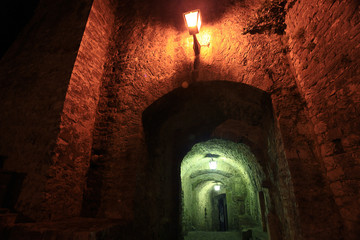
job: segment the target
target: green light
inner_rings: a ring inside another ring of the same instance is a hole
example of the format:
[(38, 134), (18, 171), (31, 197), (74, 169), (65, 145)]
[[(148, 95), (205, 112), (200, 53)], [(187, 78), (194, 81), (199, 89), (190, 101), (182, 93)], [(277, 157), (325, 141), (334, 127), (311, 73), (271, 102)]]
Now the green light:
[(217, 166), (216, 160), (215, 162), (212, 158), (211, 161), (210, 160), (209, 165), (210, 169), (214, 170), (218, 167)]
[(226, 196), (229, 220), (229, 224), (235, 228), (240, 224), (233, 219), (239, 219), (247, 215), (255, 221), (259, 221), (259, 217), (257, 194), (264, 178), (264, 174), (256, 159), (255, 155), (251, 151), (249, 147), (244, 144), (220, 139), (211, 139), (211, 140), (195, 144), (189, 152), (185, 156), (181, 164), (181, 180), (183, 196), (182, 204), (182, 220), (184, 231), (190, 231), (194, 228), (205, 231), (212, 230), (218, 220), (216, 217), (216, 200), (218, 196), (222, 195)]

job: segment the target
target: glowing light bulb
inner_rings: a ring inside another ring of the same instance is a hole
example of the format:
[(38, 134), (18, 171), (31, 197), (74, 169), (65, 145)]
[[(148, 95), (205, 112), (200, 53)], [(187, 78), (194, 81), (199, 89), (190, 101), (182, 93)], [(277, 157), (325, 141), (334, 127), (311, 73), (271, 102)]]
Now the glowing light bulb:
[(199, 9), (184, 13), (184, 18), (187, 26), (189, 30), (190, 35), (193, 35), (199, 33), (201, 25), (200, 9), (199, 11)]
[(212, 160), (209, 162), (209, 165), (210, 169), (215, 170), (217, 168), (217, 164), (216, 161)]
[(220, 189), (220, 185), (215, 185), (214, 188), (215, 191), (219, 191)]
[(197, 18), (198, 12), (191, 12), (185, 15), (185, 16), (188, 27), (195, 27), (197, 24)]

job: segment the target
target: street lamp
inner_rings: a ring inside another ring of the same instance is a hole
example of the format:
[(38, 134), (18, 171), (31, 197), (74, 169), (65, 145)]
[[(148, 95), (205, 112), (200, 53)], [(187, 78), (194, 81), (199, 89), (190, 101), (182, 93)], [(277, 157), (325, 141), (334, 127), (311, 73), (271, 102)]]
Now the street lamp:
[(215, 170), (217, 168), (217, 164), (216, 161), (214, 161), (211, 157), (211, 161), (209, 162), (209, 166), (211, 170)]
[(199, 55), (200, 53), (200, 49), (201, 47), (196, 37), (196, 34), (199, 33), (201, 25), (201, 19), (200, 10), (198, 9), (192, 11), (186, 12), (183, 14), (185, 23), (189, 31), (189, 34), (193, 36), (194, 42), (194, 46), (193, 46), (195, 54), (195, 55)]

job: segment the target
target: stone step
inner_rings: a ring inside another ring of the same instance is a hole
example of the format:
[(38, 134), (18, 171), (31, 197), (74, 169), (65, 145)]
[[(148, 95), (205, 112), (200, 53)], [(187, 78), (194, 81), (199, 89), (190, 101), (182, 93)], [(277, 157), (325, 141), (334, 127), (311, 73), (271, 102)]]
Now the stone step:
[(256, 229), (251, 229), (251, 233), (246, 233), (249, 231), (243, 230), (242, 232), (232, 231), (225, 232), (203, 231), (193, 231), (189, 232), (187, 236), (185, 236), (184, 240), (250, 240), (248, 239), (257, 240), (268, 240), (268, 234), (263, 232), (259, 229), (255, 228)]
[(6, 212), (8, 213), (1, 213), (0, 216), (0, 226), (13, 226), (15, 223), (17, 216), (19, 215), (15, 213)]
[(185, 240), (241, 240), (241, 233), (239, 232), (214, 232), (208, 231), (210, 232), (204, 231), (191, 231), (193, 232), (189, 232), (187, 236), (185, 236)]
[(0, 214), (10, 213), (10, 209), (6, 208), (0, 208)]
[(7, 239), (16, 240), (34, 240), (45, 239), (68, 240), (81, 240), (120, 239), (135, 240), (135, 238), (130, 238), (134, 231), (132, 227), (128, 226), (124, 221), (109, 219), (74, 218), (66, 220), (53, 222), (23, 223), (18, 223), (11, 227), (7, 228), (5, 232)]

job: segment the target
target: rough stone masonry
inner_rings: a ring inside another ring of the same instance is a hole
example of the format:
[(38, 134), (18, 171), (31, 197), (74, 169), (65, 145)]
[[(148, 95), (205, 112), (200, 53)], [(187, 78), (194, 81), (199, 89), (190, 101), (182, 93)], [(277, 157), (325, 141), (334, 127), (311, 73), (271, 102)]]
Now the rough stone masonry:
[[(359, 205), (360, 145), (360, 78), (359, 58), (360, 54), (360, 6), (358, 0), (281, 0), (263, 1), (237, 0), (215, 1), (111, 0), (51, 1), (39, 0), (34, 13), (0, 61), (0, 157), (5, 160), (3, 170), (27, 173), (14, 209), (33, 221), (52, 221), (77, 217), (86, 217), (120, 219), (127, 223), (144, 224), (145, 218), (138, 219), (138, 209), (146, 209), (146, 196), (152, 201), (164, 199), (177, 199), (178, 195), (172, 196), (170, 187), (162, 195), (141, 195), (150, 172), (147, 168), (154, 158), (150, 157), (142, 120), (143, 114), (150, 105), (182, 86), (218, 81), (232, 82), (252, 86), (269, 95), (273, 116), (268, 128), (268, 139), (264, 154), (274, 195), (273, 207), (277, 210), (269, 215), (268, 221), (276, 222), (282, 239), (356, 239), (359, 235), (360, 209)], [(182, 12), (197, 8), (202, 10), (203, 26), (197, 38), (202, 45), (199, 65), (195, 71), (192, 40), (183, 23)], [(153, 233), (155, 240), (167, 235), (168, 215), (149, 211), (143, 214), (157, 224)], [(164, 171), (176, 180), (176, 176), (164, 165)], [(221, 96), (214, 93), (210, 102)], [(166, 118), (170, 125), (176, 122)]]

